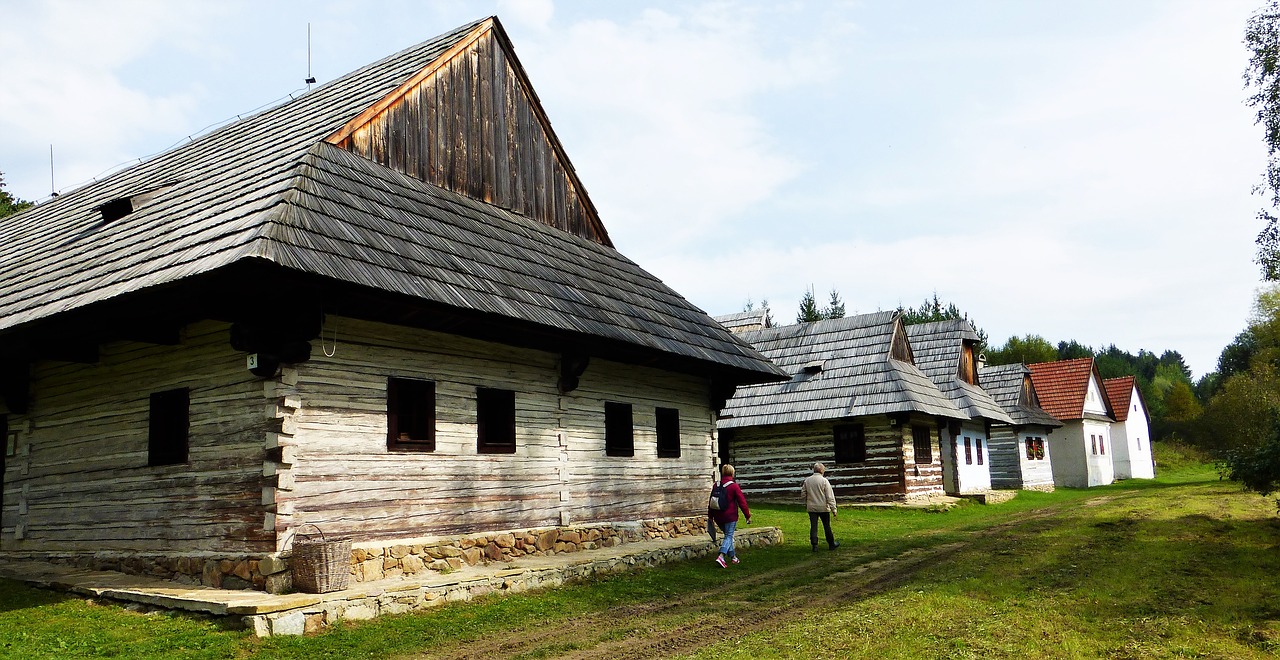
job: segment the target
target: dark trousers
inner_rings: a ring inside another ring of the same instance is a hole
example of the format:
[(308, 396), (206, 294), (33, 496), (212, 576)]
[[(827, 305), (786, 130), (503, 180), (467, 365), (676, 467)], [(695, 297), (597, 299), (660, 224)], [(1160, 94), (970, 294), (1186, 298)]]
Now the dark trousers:
[(824, 529), (826, 541), (829, 548), (833, 548), (836, 543), (831, 529), (829, 512), (808, 512), (810, 523), (810, 535), (811, 545), (816, 548), (819, 542), (817, 528), (820, 519)]

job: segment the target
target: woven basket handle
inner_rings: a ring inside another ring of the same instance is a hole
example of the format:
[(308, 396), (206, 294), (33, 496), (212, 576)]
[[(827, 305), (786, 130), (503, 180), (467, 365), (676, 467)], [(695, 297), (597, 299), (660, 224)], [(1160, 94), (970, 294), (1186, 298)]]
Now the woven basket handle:
[(305, 527), (312, 527), (316, 529), (317, 533), (321, 536), (322, 542), (328, 542), (324, 534), (320, 527), (312, 523), (305, 523), (290, 530), (286, 535), (286, 543), (282, 544), (282, 552), (288, 549), (288, 541), (295, 540), (298, 533)]

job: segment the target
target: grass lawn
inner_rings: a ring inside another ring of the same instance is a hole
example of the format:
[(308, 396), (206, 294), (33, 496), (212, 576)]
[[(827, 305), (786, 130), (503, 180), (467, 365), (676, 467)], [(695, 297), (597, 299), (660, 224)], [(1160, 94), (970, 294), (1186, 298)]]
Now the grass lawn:
[(539, 593), (488, 598), (421, 613), (339, 626), (316, 636), (259, 640), (204, 620), (177, 615), (143, 614), (0, 581), (0, 657), (329, 658), (386, 657), (857, 657), (896, 658), (1157, 657), (1257, 658), (1280, 656), (1280, 521), (1271, 500), (1243, 493), (1191, 456), (1161, 446), (1161, 477), (1086, 490), (1023, 494), (1004, 504), (963, 506), (944, 513), (894, 510), (843, 510), (835, 526), (843, 547), (834, 552), (808, 550), (807, 517), (799, 507), (757, 507), (753, 524), (782, 526), (789, 540), (785, 546), (744, 552), (742, 564), (726, 571), (707, 561), (662, 567)]

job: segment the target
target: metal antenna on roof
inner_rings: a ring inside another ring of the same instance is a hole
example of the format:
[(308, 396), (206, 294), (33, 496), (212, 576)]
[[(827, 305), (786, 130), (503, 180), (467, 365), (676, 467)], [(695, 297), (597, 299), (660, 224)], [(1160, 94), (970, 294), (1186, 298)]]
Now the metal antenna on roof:
[(51, 197), (56, 197), (58, 194), (54, 178), (54, 155), (53, 146), (51, 143), (50, 148), (50, 166), (51, 188)]
[(312, 76), (311, 69), (311, 24), (307, 23), (307, 54), (308, 60), (307, 77), (304, 82), (308, 85), (308, 90), (309, 92), (312, 84), (316, 83), (316, 79)]

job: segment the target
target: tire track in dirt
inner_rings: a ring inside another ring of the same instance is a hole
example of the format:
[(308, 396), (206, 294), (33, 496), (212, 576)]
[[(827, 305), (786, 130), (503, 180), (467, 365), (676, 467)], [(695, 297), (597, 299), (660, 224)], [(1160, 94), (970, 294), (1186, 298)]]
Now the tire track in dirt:
[[(1115, 497), (1101, 497), (1019, 513), (1000, 523), (972, 532), (969, 540), (910, 549), (891, 557), (867, 561), (868, 554), (844, 554), (834, 565), (826, 554), (823, 561), (806, 561), (665, 600), (640, 602), (533, 628), (516, 629), (470, 642), (459, 642), (415, 657), (446, 658), (503, 657), (532, 654), (542, 657), (583, 658), (651, 658), (693, 653), (712, 641), (778, 628), (805, 617), (812, 610), (829, 611), (830, 607), (872, 597), (907, 582), (935, 558), (962, 549), (978, 541), (1057, 515), (1066, 506), (1105, 504)], [(792, 590), (793, 594), (766, 604), (744, 599), (740, 596), (782, 582), (802, 583), (806, 588)], [(708, 603), (722, 603), (730, 613), (707, 607)], [(964, 530), (938, 530), (930, 535)]]

